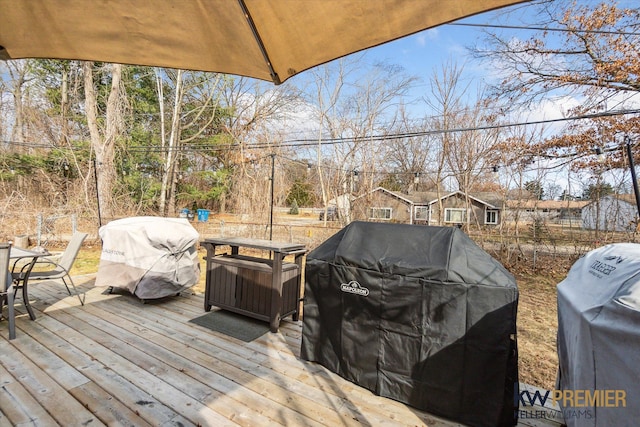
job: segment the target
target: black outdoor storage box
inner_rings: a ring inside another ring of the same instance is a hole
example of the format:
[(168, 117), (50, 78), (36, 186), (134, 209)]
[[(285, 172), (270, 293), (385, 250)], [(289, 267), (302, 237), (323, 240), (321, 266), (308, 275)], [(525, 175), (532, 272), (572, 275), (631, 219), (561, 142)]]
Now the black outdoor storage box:
[(301, 359), (317, 362), (343, 377), (380, 395), (403, 402), (422, 410), (473, 426), (514, 425), (517, 421), (513, 405), (518, 392), (516, 321), (518, 290), (513, 276), (458, 228), (359, 222), (353, 222), (308, 254), (306, 264)]

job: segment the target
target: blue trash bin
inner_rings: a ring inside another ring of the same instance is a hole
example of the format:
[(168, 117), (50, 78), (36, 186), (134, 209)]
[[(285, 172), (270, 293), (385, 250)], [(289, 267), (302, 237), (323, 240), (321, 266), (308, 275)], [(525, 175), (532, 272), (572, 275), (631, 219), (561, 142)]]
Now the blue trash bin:
[(190, 209), (185, 208), (180, 211), (179, 217), (182, 218), (188, 218), (190, 213)]
[(201, 222), (207, 222), (208, 220), (209, 214), (209, 210), (203, 209), (198, 209), (197, 212), (198, 221)]

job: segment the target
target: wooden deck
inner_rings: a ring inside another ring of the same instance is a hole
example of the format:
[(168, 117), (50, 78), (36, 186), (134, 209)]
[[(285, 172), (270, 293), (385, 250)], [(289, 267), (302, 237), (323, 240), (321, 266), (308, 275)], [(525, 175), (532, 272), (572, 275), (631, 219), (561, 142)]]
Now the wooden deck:
[[(395, 401), (380, 397), (339, 377), (319, 365), (298, 359), (302, 323), (284, 319), (278, 333), (268, 333), (251, 342), (244, 342), (193, 324), (188, 321), (204, 314), (202, 295), (184, 294), (158, 303), (143, 304), (131, 295), (108, 294), (105, 288), (93, 286), (94, 276), (84, 276), (76, 281), (87, 296), (86, 306), (81, 307), (77, 298), (68, 296), (64, 287), (54, 282), (43, 282), (30, 287), (32, 304), (38, 317), (35, 321), (30, 321), (18, 298), (17, 339), (9, 341), (6, 321), (0, 322), (0, 425), (71, 426), (125, 425), (136, 426), (227, 426), (236, 425), (259, 426), (282, 425), (293, 426), (453, 426), (458, 424), (430, 415)], [(531, 425), (554, 425), (536, 419)]]

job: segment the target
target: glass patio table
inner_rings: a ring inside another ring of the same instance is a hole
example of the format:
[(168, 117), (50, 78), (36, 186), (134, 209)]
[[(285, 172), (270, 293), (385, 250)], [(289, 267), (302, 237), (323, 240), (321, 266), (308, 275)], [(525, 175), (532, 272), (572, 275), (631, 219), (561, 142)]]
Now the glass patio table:
[[(22, 287), (22, 291), (23, 301), (31, 320), (35, 320), (36, 318), (35, 314), (30, 304), (28, 294), (28, 280), (32, 270), (36, 263), (39, 257), (52, 255), (47, 251), (37, 251), (25, 249), (17, 247), (11, 247), (10, 255), (10, 259), (14, 261), (10, 271), (16, 291)], [(18, 262), (22, 260), (26, 262)]]

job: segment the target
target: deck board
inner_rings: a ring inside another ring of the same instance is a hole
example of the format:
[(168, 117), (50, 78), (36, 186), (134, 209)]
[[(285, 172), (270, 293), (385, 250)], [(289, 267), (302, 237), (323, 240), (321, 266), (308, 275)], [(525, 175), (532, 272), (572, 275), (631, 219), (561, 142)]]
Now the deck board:
[(86, 305), (81, 307), (77, 298), (68, 296), (64, 287), (54, 282), (42, 282), (31, 287), (31, 303), (37, 314), (36, 321), (30, 321), (18, 297), (17, 339), (9, 341), (6, 322), (0, 323), (0, 425), (90, 425), (217, 426), (232, 425), (253, 426), (277, 425), (298, 426), (455, 426), (459, 424), (423, 412), (396, 401), (376, 396), (369, 391), (345, 380), (319, 365), (300, 360), (301, 323), (286, 319), (281, 323), (279, 332), (266, 334), (249, 343), (209, 330), (188, 321), (205, 313), (203, 297), (186, 292), (177, 297), (145, 304), (128, 294), (108, 293), (106, 288), (93, 287), (93, 277), (89, 275), (75, 280), (86, 294)]

